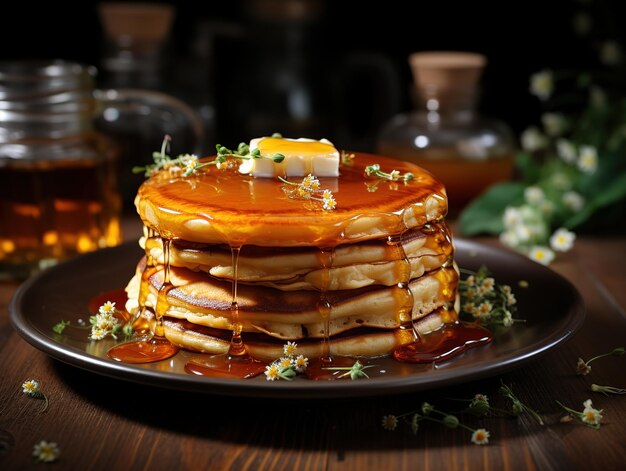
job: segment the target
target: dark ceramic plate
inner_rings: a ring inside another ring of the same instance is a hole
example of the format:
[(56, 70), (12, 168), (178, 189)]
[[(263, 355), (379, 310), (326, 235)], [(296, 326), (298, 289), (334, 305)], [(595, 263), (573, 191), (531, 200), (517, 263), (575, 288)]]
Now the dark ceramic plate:
[[(58, 265), (29, 280), (19, 288), (10, 306), (11, 319), (18, 332), (30, 343), (56, 359), (93, 372), (146, 384), (205, 393), (263, 397), (342, 397), (390, 394), (438, 387), (494, 375), (519, 366), (540, 356), (569, 338), (581, 324), (584, 318), (583, 304), (575, 288), (558, 274), (517, 254), (469, 241), (456, 239), (456, 260), (462, 268), (475, 270), (482, 264), (486, 264), (498, 282), (511, 285), (518, 300), (518, 316), (527, 320), (525, 324), (516, 324), (508, 330), (495, 331), (493, 344), (470, 350), (449, 361), (433, 365), (415, 365), (396, 362), (390, 359), (376, 360), (377, 372), (386, 371), (367, 380), (310, 381), (306, 380), (268, 382), (263, 375), (251, 380), (218, 379), (188, 375), (182, 369), (190, 353), (181, 351), (172, 359), (145, 365), (123, 364), (107, 359), (106, 352), (114, 340), (88, 341), (88, 330), (67, 328), (62, 336), (51, 331), (53, 325), (63, 319), (75, 323), (79, 318), (88, 319), (88, 301), (101, 293), (124, 287), (133, 274), (141, 253), (136, 242), (88, 254)], [(528, 280), (528, 288), (518, 287), (519, 280)]]

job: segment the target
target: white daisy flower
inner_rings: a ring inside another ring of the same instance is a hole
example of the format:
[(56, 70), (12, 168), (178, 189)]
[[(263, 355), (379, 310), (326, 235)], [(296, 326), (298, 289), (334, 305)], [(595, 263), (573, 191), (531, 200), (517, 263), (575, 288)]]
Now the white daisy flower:
[(545, 70), (538, 72), (534, 74), (530, 77), (530, 90), (531, 94), (535, 95), (543, 101), (547, 100), (551, 95), (553, 91), (554, 87), (554, 80), (552, 71), (545, 69)]
[(385, 415), (382, 419), (382, 427), (386, 430), (392, 431), (395, 430), (398, 424), (398, 418), (394, 415)]
[(504, 328), (505, 327), (510, 327), (514, 323), (513, 321), (512, 314), (509, 310), (505, 310), (502, 320)]
[(597, 169), (598, 159), (597, 150), (592, 146), (581, 146), (578, 160), (577, 164), (580, 170), (586, 173), (593, 173)]
[(518, 208), (512, 207), (507, 207), (504, 212), (503, 219), (504, 226), (509, 229), (513, 228), (520, 224), (523, 221), (521, 213)]
[(569, 140), (561, 138), (556, 141), (557, 154), (564, 162), (572, 164), (576, 163), (577, 157), (576, 148)]
[(526, 201), (530, 204), (537, 206), (541, 204), (545, 199), (545, 194), (541, 188), (534, 186), (528, 186), (524, 191), (524, 197)]
[(298, 355), (293, 361), (294, 368), (295, 368), (298, 373), (301, 373), (305, 371), (308, 366), (309, 361), (308, 358), (307, 358), (302, 355)]
[(285, 368), (293, 366), (292, 365), (292, 359), (288, 357), (283, 357), (278, 360), (277, 361), (278, 367), (281, 369)]
[(518, 241), (521, 243), (529, 242), (532, 237), (533, 232), (531, 231), (531, 227), (527, 225), (522, 223), (515, 227), (514, 233)]
[(320, 183), (318, 179), (314, 176), (312, 174), (308, 174), (302, 181), (301, 185), (307, 190), (312, 191), (310, 192), (315, 191), (319, 189), (320, 187)]
[(284, 356), (291, 357), (295, 356), (297, 349), (297, 344), (294, 342), (288, 341), (283, 347)]
[(548, 145), (548, 141), (546, 137), (541, 133), (537, 127), (531, 126), (522, 132), (520, 139), (522, 148), (527, 151), (532, 152), (537, 151), (543, 149)]
[(101, 305), (98, 310), (100, 314), (112, 314), (116, 312), (115, 302), (108, 301)]
[(23, 393), (28, 395), (29, 396), (33, 396), (38, 395), (36, 394), (40, 392), (40, 385), (38, 381), (34, 379), (29, 379), (22, 384), (22, 389)]
[(571, 232), (564, 228), (559, 228), (554, 232), (550, 238), (550, 245), (553, 250), (563, 252), (569, 251), (573, 247), (576, 236), (575, 233)]
[(330, 190), (326, 189), (323, 194), (322, 198), (323, 204), (323, 209), (326, 210), (331, 210), (335, 209), (336, 205), (336, 202), (332, 193)]
[(556, 172), (551, 176), (550, 181), (554, 188), (565, 191), (570, 189), (572, 185), (572, 182), (568, 175), (563, 172)]
[(554, 252), (550, 249), (546, 247), (542, 246), (534, 246), (530, 248), (529, 257), (533, 260), (544, 265), (549, 265), (553, 261), (555, 256)]
[(541, 117), (542, 124), (547, 135), (553, 137), (557, 137), (563, 134), (563, 133), (567, 128), (567, 121), (563, 114), (559, 113), (544, 113)]
[(280, 369), (276, 363), (272, 363), (266, 367), (266, 370), (264, 374), (265, 374), (267, 381), (274, 381), (279, 379), (280, 377)]
[(493, 309), (493, 304), (488, 301), (484, 301), (478, 306), (477, 311), (477, 315), (480, 317), (486, 317), (490, 315)]
[(495, 286), (495, 279), (491, 277), (488, 277), (483, 280), (482, 285), (483, 290), (486, 292), (494, 291), (493, 290)]
[(97, 326), (93, 326), (91, 331), (90, 338), (90, 339), (95, 340), (101, 340), (105, 338), (109, 331), (105, 329), (100, 328)]
[(42, 462), (49, 463), (53, 462), (57, 460), (60, 454), (60, 450), (58, 446), (55, 442), (48, 442), (43, 440), (33, 446), (33, 455), (37, 461)]
[(476, 430), (472, 433), (471, 440), (471, 442), (477, 445), (485, 445), (489, 443), (489, 441), (490, 433), (485, 429), (481, 428)]
[(602, 414), (603, 410), (598, 410), (593, 408), (592, 401), (589, 399), (583, 403), (584, 407), (581, 417), (582, 422), (586, 424), (595, 426), (599, 426), (603, 416)]
[(569, 191), (564, 193), (562, 199), (564, 205), (570, 210), (575, 212), (580, 210), (584, 207), (585, 201), (584, 197), (578, 193), (574, 191)]
[(504, 231), (499, 235), (499, 239), (503, 244), (513, 248), (517, 247), (520, 245), (520, 241), (515, 232), (516, 231)]

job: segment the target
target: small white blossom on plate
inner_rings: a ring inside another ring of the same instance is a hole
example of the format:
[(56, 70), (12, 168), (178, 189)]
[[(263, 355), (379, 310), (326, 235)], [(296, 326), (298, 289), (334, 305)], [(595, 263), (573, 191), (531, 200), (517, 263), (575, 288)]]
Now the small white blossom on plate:
[(305, 371), (308, 366), (308, 362), (309, 362), (308, 358), (307, 358), (302, 355), (298, 355), (295, 359), (292, 360), (294, 368), (295, 368), (296, 372), (301, 373)]
[(266, 367), (265, 375), (267, 380), (270, 381), (274, 381), (279, 379), (280, 378), (279, 374), (280, 370), (279, 366), (275, 363), (272, 363)]
[(288, 341), (283, 347), (283, 351), (285, 356), (291, 357), (295, 355), (297, 350), (297, 344), (294, 342)]

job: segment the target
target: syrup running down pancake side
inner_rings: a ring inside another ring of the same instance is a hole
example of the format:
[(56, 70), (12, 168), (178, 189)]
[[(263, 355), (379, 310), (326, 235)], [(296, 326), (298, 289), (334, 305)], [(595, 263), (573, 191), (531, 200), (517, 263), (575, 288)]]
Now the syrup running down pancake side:
[[(230, 347), (226, 353), (200, 356), (186, 366), (187, 373), (223, 377), (250, 377), (262, 372), (265, 365), (249, 355), (242, 337), (243, 321), (240, 317), (238, 295), (238, 259), (247, 247), (257, 247), (271, 260), (272, 250), (281, 255), (285, 250), (317, 250), (316, 283), (302, 286), (318, 293), (315, 305), (323, 331), (319, 358), (312, 358), (308, 377), (312, 379), (330, 379), (334, 376), (324, 369), (327, 365), (347, 364), (354, 360), (343, 358), (332, 352), (331, 325), (337, 314), (331, 300), (345, 295), (331, 295), (331, 270), (335, 269), (335, 254), (340, 248), (380, 241), (387, 242), (383, 258), (374, 264), (392, 262), (396, 284), (388, 288), (393, 291), (395, 327), (404, 333), (394, 334), (391, 349), (385, 351), (401, 361), (420, 362), (444, 359), (467, 348), (488, 342), (490, 338), (483, 329), (467, 329), (455, 319), (454, 302), (430, 306), (428, 311), (438, 316), (433, 328), (444, 341), (422, 342), (414, 326), (416, 319), (416, 302), (410, 287), (414, 271), (405, 250), (407, 234), (433, 232), (449, 244), (441, 270), (447, 269), (453, 272), (452, 244), (444, 219), (447, 209), (447, 198), (443, 185), (428, 172), (410, 163), (375, 155), (357, 153), (350, 165), (341, 165), (339, 177), (319, 177), (320, 188), (332, 190), (337, 208), (327, 212), (315, 201), (291, 197), (277, 178), (258, 178), (239, 174), (234, 168), (218, 169), (214, 166), (204, 167), (201, 172), (185, 177), (164, 170), (151, 177), (140, 187), (135, 203), (149, 234), (145, 243), (147, 258), (152, 259), (148, 247), (170, 248), (173, 242), (180, 247), (201, 245), (210, 252), (210, 247), (229, 247), (232, 252), (230, 275), (232, 297), (230, 312), (222, 314), (232, 331)], [(145, 262), (143, 270), (152, 270), (149, 275), (138, 273), (139, 295), (133, 298), (129, 284), (129, 312), (144, 311), (154, 268)], [(170, 285), (161, 289), (152, 316), (152, 325), (161, 326), (171, 304)], [(377, 163), (384, 172), (413, 173), (414, 179), (406, 183), (365, 176), (365, 168)], [(257, 286), (256, 290), (266, 289), (269, 297), (274, 291), (283, 296), (302, 297), (302, 291), (281, 291), (282, 285), (278, 282), (271, 287)], [(157, 266), (169, 276), (171, 259), (169, 250), (164, 250)], [(457, 291), (455, 279), (441, 284), (447, 299), (454, 299)], [(171, 341), (186, 349), (188, 344), (173, 335)], [(273, 336), (273, 332), (260, 330), (256, 335)], [(297, 183), (302, 179), (293, 177), (288, 180)], [(212, 276), (203, 271), (209, 283)], [(347, 338), (353, 330), (340, 335)], [(204, 351), (202, 347), (193, 346), (196, 351)], [(449, 314), (441, 317), (441, 308)], [(244, 283), (255, 285), (248, 278)]]

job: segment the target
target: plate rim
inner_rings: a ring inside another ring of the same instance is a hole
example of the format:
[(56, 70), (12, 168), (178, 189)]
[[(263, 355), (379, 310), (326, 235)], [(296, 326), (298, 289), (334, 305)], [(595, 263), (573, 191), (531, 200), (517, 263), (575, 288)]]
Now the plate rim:
[(219, 378), (212, 378), (149, 370), (136, 365), (124, 364), (90, 354), (73, 346), (60, 343), (41, 332), (31, 324), (20, 307), (31, 289), (59, 270), (67, 269), (73, 265), (83, 263), (86, 258), (104, 256), (108, 253), (129, 250), (137, 242), (127, 242), (116, 247), (98, 250), (60, 263), (41, 272), (25, 281), (16, 291), (9, 304), (9, 317), (12, 325), (23, 339), (33, 346), (59, 361), (93, 373), (146, 385), (207, 394), (224, 394), (240, 396), (273, 398), (290, 397), (314, 399), (399, 394), (414, 391), (432, 389), (480, 379), (508, 371), (540, 357), (572, 337), (584, 322), (585, 308), (581, 295), (571, 282), (558, 273), (515, 252), (459, 237), (454, 239), (455, 252), (464, 251), (469, 254), (473, 251), (483, 250), (495, 256), (503, 254), (524, 263), (534, 264), (535, 269), (545, 270), (547, 274), (558, 279), (571, 294), (571, 306), (566, 315), (564, 325), (542, 338), (539, 346), (534, 343), (523, 347), (512, 355), (485, 360), (475, 365), (469, 365), (462, 369), (436, 369), (413, 376), (385, 376), (373, 378), (357, 384), (346, 381), (320, 381), (266, 382)]

